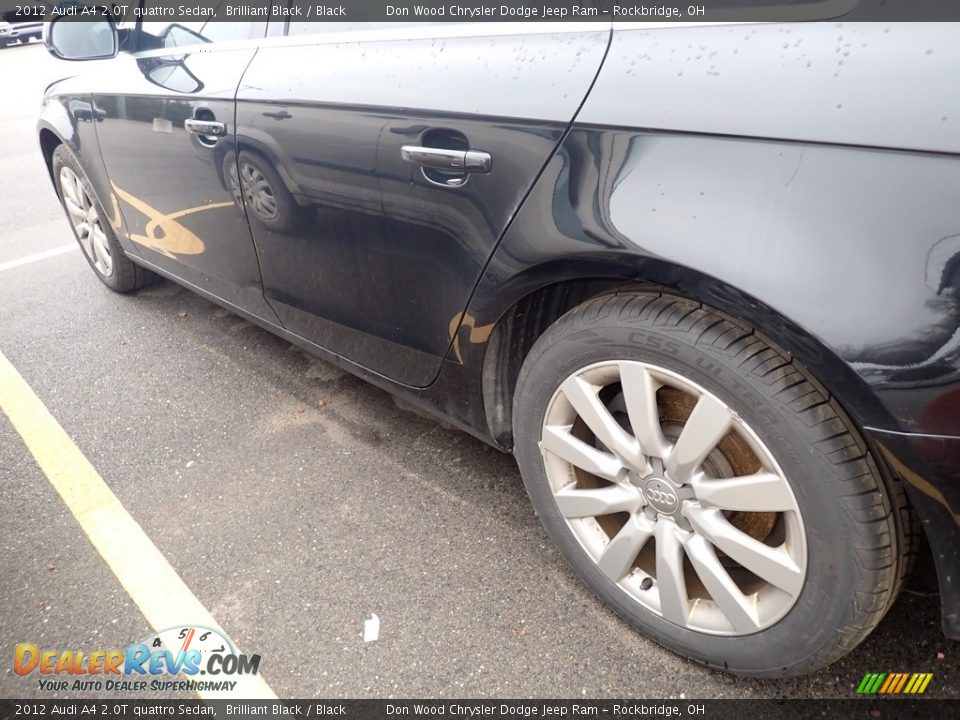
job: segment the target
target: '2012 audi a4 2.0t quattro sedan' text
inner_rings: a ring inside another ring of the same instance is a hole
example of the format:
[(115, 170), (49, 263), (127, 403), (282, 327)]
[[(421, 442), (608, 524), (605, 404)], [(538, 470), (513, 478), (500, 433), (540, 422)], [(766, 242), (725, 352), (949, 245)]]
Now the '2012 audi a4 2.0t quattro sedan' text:
[(45, 43), (58, 58), (107, 60), (47, 88), (37, 137), (58, 195), (93, 273), (112, 290), (132, 293), (162, 275), (516, 456), (532, 504), (554, 542), (583, 581), (635, 628), (677, 653), (728, 672), (768, 677), (804, 674), (831, 663), (859, 644), (891, 608), (925, 534), (938, 571), (945, 635), (960, 639), (960, 214), (960, 94), (955, 92), (960, 46), (949, 24), (766, 24), (142, 22), (50, 23)]

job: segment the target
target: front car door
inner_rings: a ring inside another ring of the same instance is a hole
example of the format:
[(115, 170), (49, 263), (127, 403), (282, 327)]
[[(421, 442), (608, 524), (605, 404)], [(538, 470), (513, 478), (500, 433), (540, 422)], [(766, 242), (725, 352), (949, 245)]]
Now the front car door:
[[(423, 388), (436, 377), (471, 293), (496, 243), (573, 119), (600, 66), (609, 41), (609, 24), (290, 23), (287, 39), (265, 42), (251, 63), (237, 92), (237, 139), (247, 211), (261, 261), (265, 295), (288, 330), (397, 382)], [(454, 164), (441, 170), (445, 156)]]
[(255, 44), (243, 41), (265, 36), (267, 22), (230, 22), (194, 23), (138, 22), (134, 52), (122, 54), (110, 63), (109, 74), (93, 88), (93, 104), (102, 117), (96, 128), (104, 163), (110, 178), (112, 201), (125, 222), (132, 249), (151, 266), (212, 293), (234, 307), (276, 322), (276, 317), (263, 298), (257, 255), (243, 213), (238, 211), (223, 174), (233, 150), (234, 95), (245, 68), (256, 51)]

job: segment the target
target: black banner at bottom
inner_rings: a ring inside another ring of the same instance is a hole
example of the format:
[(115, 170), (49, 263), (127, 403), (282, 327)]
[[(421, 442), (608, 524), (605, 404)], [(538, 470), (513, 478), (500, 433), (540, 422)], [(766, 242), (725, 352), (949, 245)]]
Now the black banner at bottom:
[(867, 720), (879, 718), (960, 718), (960, 702), (934, 699), (790, 700), (548, 700), (228, 700), (154, 700), (140, 699), (42, 700), (0, 700), (0, 720), (11, 718), (96, 718), (103, 719), (168, 717), (177, 718), (304, 718), (365, 720), (401, 718), (441, 718), (445, 720), (479, 720), (483, 718), (512, 718), (527, 720), (534, 718), (598, 718), (626, 720), (673, 718), (701, 718), (721, 720), (803, 718), (860, 718)]

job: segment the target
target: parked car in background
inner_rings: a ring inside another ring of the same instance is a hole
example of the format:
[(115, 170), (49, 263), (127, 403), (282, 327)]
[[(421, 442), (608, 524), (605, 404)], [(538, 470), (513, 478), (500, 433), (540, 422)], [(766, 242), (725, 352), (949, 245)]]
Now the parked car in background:
[(38, 40), (42, 38), (43, 26), (43, 22), (25, 22), (11, 23), (4, 21), (0, 21), (0, 47), (5, 47), (12, 44), (19, 43), (27, 43), (33, 39)]
[[(516, 457), (536, 513), (577, 574), (630, 624), (680, 654), (731, 673), (770, 677), (802, 674), (826, 666), (859, 644), (891, 608), (925, 533), (939, 573), (944, 632), (960, 639), (960, 215), (960, 94), (953, 92), (960, 64), (955, 29), (938, 24), (666, 25), (439, 23), (149, 23), (118, 29), (105, 22), (51, 24), (47, 46), (64, 59), (114, 58), (94, 71), (53, 84), (44, 98), (37, 134), (55, 188), (95, 276), (115, 292), (132, 292), (164, 276), (420, 406)], [(557, 623), (578, 622), (575, 607)]]

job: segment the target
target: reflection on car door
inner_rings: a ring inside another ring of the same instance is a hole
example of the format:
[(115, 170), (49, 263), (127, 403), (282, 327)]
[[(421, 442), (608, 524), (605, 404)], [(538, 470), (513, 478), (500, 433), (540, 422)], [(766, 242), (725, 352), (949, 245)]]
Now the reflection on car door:
[(122, 214), (139, 255), (152, 265), (203, 288), (239, 308), (278, 322), (263, 297), (255, 248), (242, 212), (238, 212), (223, 176), (224, 161), (233, 153), (234, 92), (256, 48), (225, 49), (217, 41), (264, 34), (266, 23), (143, 23), (136, 54), (120, 54), (110, 65), (109, 74), (94, 87), (93, 104), (103, 112), (103, 121), (97, 124), (99, 143), (112, 186), (113, 200)]
[[(427, 386), (436, 376), (474, 286), (499, 237), (567, 128), (598, 70), (609, 39), (609, 26), (477, 24), (391, 24), (383, 30), (338, 23), (326, 28), (337, 33), (306, 34), (263, 45), (249, 66), (237, 94), (237, 140), (244, 172), (265, 182), (247, 180), (247, 212), (260, 256), (266, 297), (289, 330), (391, 379), (414, 386)], [(325, 23), (290, 25), (290, 29), (317, 32)]]

